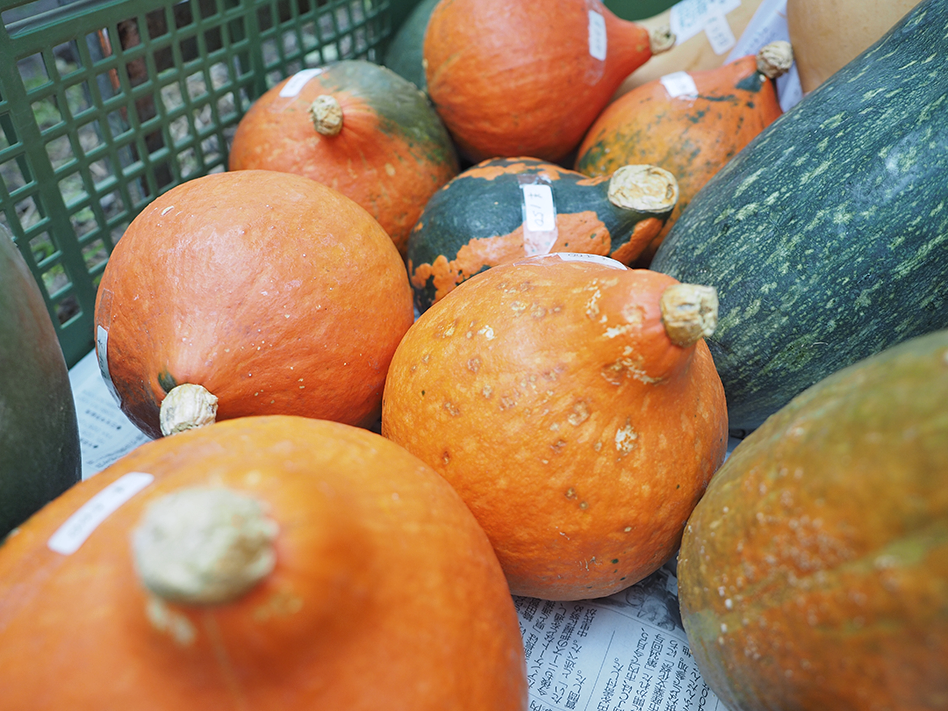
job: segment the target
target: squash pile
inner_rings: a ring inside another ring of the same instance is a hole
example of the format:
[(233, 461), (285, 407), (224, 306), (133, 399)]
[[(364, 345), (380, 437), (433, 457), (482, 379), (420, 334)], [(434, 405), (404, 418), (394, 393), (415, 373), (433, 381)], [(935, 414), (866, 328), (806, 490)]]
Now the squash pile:
[[(705, 680), (732, 711), (945, 708), (948, 574), (948, 2), (893, 3), (828, 60), (820, 32), (801, 32), (793, 16), (833, 17), (843, 2), (788, 2), (789, 40), (732, 62), (698, 60), (656, 19), (641, 23), (621, 21), (596, 0), (441, 0), (419, 4), (403, 47), (421, 66), (422, 86), (368, 62), (348, 60), (289, 76), (250, 108), (234, 137), (230, 171), (193, 179), (158, 198), (132, 222), (105, 267), (96, 304), (97, 352), (102, 373), (128, 418), (155, 439), (88, 481), (1, 487), (2, 525), (19, 526), (0, 547), (0, 685), (4, 708), (191, 708), (281, 708), (527, 709), (528, 682), (511, 594), (566, 601), (607, 596), (635, 584), (680, 552), (680, 602), (689, 643)], [(812, 83), (800, 103), (784, 112), (772, 77), (794, 60)], [(68, 454), (75, 444), (70, 421), (55, 420), (49, 450)], [(106, 514), (88, 529), (65, 525), (93, 502)], [(386, 678), (366, 685), (364, 679), (378, 654), (387, 658)], [(12, 386), (0, 378), (0, 435), (6, 436), (5, 402)], [(12, 451), (26, 451), (29, 433), (19, 429)], [(728, 435), (743, 439), (726, 458)]]

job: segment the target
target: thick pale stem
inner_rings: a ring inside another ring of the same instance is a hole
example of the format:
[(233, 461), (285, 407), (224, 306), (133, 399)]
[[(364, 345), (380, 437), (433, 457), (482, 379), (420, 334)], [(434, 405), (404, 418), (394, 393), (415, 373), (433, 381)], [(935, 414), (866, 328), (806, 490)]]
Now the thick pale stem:
[(263, 504), (250, 496), (225, 488), (189, 488), (175, 492), (151, 502), (132, 537), (134, 562), (142, 583), (153, 594), (166, 601), (196, 604), (219, 604), (238, 598), (267, 576), (274, 568), (276, 556), (273, 544), (278, 532), (278, 525), (266, 516)]
[(166, 395), (161, 405), (159, 417), (159, 422), (162, 434), (168, 436), (186, 430), (205, 426), (214, 423), (216, 418), (218, 398), (200, 385), (185, 383), (174, 388)]
[(318, 133), (325, 136), (336, 136), (343, 128), (343, 114), (341, 106), (332, 95), (320, 95), (314, 100), (309, 109), (311, 118)]
[(666, 213), (673, 209), (679, 198), (679, 187), (676, 179), (670, 172), (652, 165), (628, 165), (617, 169), (609, 181), (608, 194), (609, 200), (619, 208), (635, 210), (643, 212)]
[(789, 71), (794, 61), (792, 49), (790, 43), (782, 40), (769, 43), (759, 50), (756, 56), (757, 71), (774, 80)]
[(660, 300), (662, 319), (666, 332), (673, 343), (682, 347), (689, 347), (702, 338), (706, 338), (712, 335), (717, 325), (718, 317), (718, 301), (715, 287), (689, 284), (673, 284), (665, 289)]
[(650, 31), (649, 35), (650, 45), (652, 55), (657, 55), (668, 51), (674, 47), (676, 42), (676, 36), (671, 30), (669, 26), (662, 26)]

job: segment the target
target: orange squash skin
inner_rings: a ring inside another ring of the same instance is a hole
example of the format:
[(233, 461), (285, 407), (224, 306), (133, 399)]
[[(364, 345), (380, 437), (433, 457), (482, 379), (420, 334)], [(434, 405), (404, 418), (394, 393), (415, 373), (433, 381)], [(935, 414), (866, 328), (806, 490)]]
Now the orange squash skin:
[[(475, 163), (494, 157), (530, 156), (556, 163), (574, 148), (623, 80), (652, 56), (648, 29), (617, 17), (597, 0), (563, 0), (553, 3), (538, 3), (525, 0), (444, 0), (433, 9), (422, 47), (429, 95), (461, 152)], [(605, 21), (607, 52), (603, 62), (589, 52), (589, 10), (597, 11)]]
[(698, 96), (672, 98), (659, 79), (646, 82), (618, 98), (603, 111), (590, 128), (577, 151), (576, 170), (592, 177), (610, 174), (626, 163), (651, 163), (671, 172), (679, 182), (679, 201), (663, 229), (644, 252), (637, 265), (646, 266), (661, 242), (700, 188), (739, 151), (782, 113), (773, 81), (758, 73), (755, 56), (746, 56), (722, 67), (690, 73), (698, 90)]
[(386, 382), (381, 432), (434, 467), (457, 489), (490, 537), (515, 595), (565, 600), (604, 596), (628, 587), (659, 567), (678, 547), (684, 523), (724, 456), (728, 434), (723, 389), (703, 340), (685, 349), (670, 343), (661, 323), (658, 294), (675, 280), (647, 270), (619, 270), (553, 256), (494, 267), (464, 282), (423, 314), (408, 332), (396, 352)]
[(364, 209), (336, 191), (305, 177), (269, 171), (241, 171), (211, 175), (190, 181), (159, 197), (135, 219), (115, 248), (103, 275), (96, 303), (96, 325), (109, 333), (106, 349), (98, 348), (99, 360), (105, 359), (123, 411), (143, 432), (159, 437), (158, 411), (167, 391), (184, 382), (202, 385), (219, 398), (218, 420), (255, 414), (295, 414), (366, 426), (377, 421), (386, 371), (396, 345), (413, 320), (412, 292), (401, 257), (384, 231)]
[[(379, 222), (404, 255), (408, 236), (429, 197), (458, 173), (458, 159), (450, 136), (426, 97), (411, 84), (390, 70), (367, 61), (348, 60), (326, 67), (321, 73), (309, 79), (294, 96), (279, 96), (293, 77), (282, 81), (256, 100), (241, 120), (234, 135), (229, 156), (229, 170), (268, 169), (304, 175), (332, 187), (366, 208)], [(323, 136), (315, 130), (308, 107), (320, 95), (333, 96), (342, 108), (343, 126), (336, 136)]]
[[(139, 711), (252, 709), (290, 711), (320, 708), (359, 711), (382, 708), (410, 711), (526, 709), (526, 682), (522, 643), (513, 603), (490, 543), (450, 486), (418, 460), (376, 434), (341, 424), (284, 415), (223, 422), (149, 443), (45, 507), (0, 547), (0, 683), (5, 711), (121, 709)], [(150, 595), (139, 584), (131, 559), (129, 536), (149, 501), (187, 486), (226, 486), (264, 501), (278, 526), (276, 567), (270, 575), (234, 602), (203, 606), (163, 603), (168, 616), (195, 632), (192, 643), (180, 643), (150, 622), (146, 613)], [(132, 471), (151, 472), (156, 480), (110, 515), (73, 554), (65, 556), (47, 549), (46, 541), (71, 513), (107, 484)]]

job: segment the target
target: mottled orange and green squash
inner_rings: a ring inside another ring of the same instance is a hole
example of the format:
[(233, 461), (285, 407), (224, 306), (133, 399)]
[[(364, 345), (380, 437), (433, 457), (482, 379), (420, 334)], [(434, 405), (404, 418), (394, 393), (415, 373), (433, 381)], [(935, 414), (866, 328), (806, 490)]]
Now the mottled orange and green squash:
[[(407, 260), (417, 308), (424, 311), (463, 281), (488, 268), (527, 256), (552, 252), (580, 252), (611, 257), (628, 266), (659, 233), (677, 201), (677, 183), (672, 175), (649, 166), (625, 166), (613, 175), (593, 178), (535, 158), (492, 158), (462, 172), (431, 198), (409, 238)], [(547, 185), (553, 208), (545, 214), (550, 230), (536, 231), (537, 223), (526, 219), (527, 200), (522, 185)]]
[(656, 53), (670, 49), (674, 41), (667, 29), (651, 33), (644, 26), (618, 18), (598, 0), (560, 0), (551, 3), (528, 0), (445, 0), (437, 4), (428, 21), (423, 50), (428, 93), (462, 153), (473, 162), (495, 157), (532, 156), (557, 163), (573, 150), (624, 79)]
[(715, 476), (685, 528), (678, 569), (681, 612), (693, 655), (705, 681), (731, 711), (798, 711), (802, 709), (926, 711), (948, 707), (948, 329), (904, 342), (831, 374), (799, 394), (741, 442)]
[(439, 471), (460, 493), (492, 541), (514, 594), (556, 600), (598, 598), (631, 586), (661, 566), (678, 548), (684, 524), (726, 452), (727, 418), (723, 390), (703, 336), (713, 330), (717, 312), (713, 289), (683, 284), (651, 270), (631, 270), (608, 258), (558, 253), (534, 257), (494, 267), (467, 280), (419, 317), (402, 340), (392, 361), (384, 393), (382, 433)]
[[(230, 170), (263, 169), (296, 173), (324, 183), (357, 202), (376, 218), (403, 254), (407, 237), (429, 197), (459, 171), (457, 156), (451, 137), (425, 95), (415, 85), (386, 68), (364, 60), (345, 60), (328, 66), (304, 71), (279, 83), (255, 101), (236, 128), (228, 160)], [(330, 113), (334, 123), (324, 119)]]
[(328, 186), (295, 174), (260, 170), (244, 170), (212, 174), (185, 182), (157, 198), (135, 218), (112, 253), (99, 286), (95, 314), (98, 360), (124, 411), (134, 424), (153, 437), (168, 434), (160, 420), (167, 396), (185, 386), (200, 386), (216, 399), (216, 420), (259, 414), (293, 414), (371, 427), (377, 421), (386, 371), (395, 347), (413, 321), (412, 295), (402, 257), (377, 221), (361, 206)]
[(754, 56), (748, 56), (718, 68), (688, 73), (698, 93), (677, 96), (673, 84), (670, 90), (661, 79), (655, 79), (633, 89), (609, 105), (595, 121), (578, 149), (575, 168), (588, 176), (608, 175), (626, 163), (650, 163), (673, 173), (679, 182), (680, 196), (678, 204), (662, 231), (645, 251), (638, 266), (646, 266), (660, 243), (699, 189), (730, 159), (782, 113), (773, 79), (789, 69), (793, 59), (786, 42), (770, 44)]
[[(65, 709), (313, 711), (317, 709), (348, 711), (526, 711), (528, 694), (523, 644), (513, 600), (488, 539), (458, 495), (438, 474), (390, 441), (363, 429), (299, 416), (245, 417), (146, 443), (97, 475), (78, 484), (35, 515), (0, 547), (0, 683), (3, 711), (61, 711)], [(95, 515), (110, 501), (117, 507), (81, 541), (61, 534), (54, 551), (51, 539), (89, 502)]]

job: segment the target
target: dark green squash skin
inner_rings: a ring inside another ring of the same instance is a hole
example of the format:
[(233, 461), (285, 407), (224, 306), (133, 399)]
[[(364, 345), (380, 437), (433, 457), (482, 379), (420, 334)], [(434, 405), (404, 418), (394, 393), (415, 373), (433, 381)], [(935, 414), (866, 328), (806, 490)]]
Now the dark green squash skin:
[(721, 320), (708, 342), (726, 390), (731, 428), (750, 431), (799, 392), (833, 372), (906, 339), (948, 326), (948, 2), (929, 0), (920, 4), (883, 38), (764, 130), (697, 193), (655, 255), (651, 268), (684, 281), (717, 287)]
[[(550, 181), (559, 231), (563, 231), (565, 222), (570, 216), (593, 212), (608, 231), (611, 255), (628, 243), (635, 227), (649, 218), (656, 219), (656, 230), (664, 225), (672, 211), (655, 213), (617, 207), (608, 198), (608, 178), (593, 178), (538, 159), (521, 157), (488, 159), (459, 174), (429, 200), (408, 241), (407, 260), (415, 294), (415, 305), (422, 313), (435, 302), (435, 290), (430, 277), (423, 286), (419, 284), (419, 266), (434, 264), (439, 257), (454, 261), (462, 248), (476, 240), (483, 240), (512, 234), (523, 226), (523, 198), (520, 186), (521, 176), (555, 173), (559, 178)], [(574, 248), (568, 240), (558, 251), (588, 251), (576, 242)], [(462, 280), (472, 276), (485, 268), (463, 273)], [(512, 170), (502, 175), (491, 175), (491, 171)]]
[(948, 329), (911, 339), (843, 369), (805, 390), (740, 443), (715, 475), (685, 527), (678, 566), (680, 607), (691, 650), (705, 681), (731, 711), (823, 709), (838, 711), (917, 711), (947, 708), (948, 698), (948, 383)]
[(422, 0), (414, 8), (411, 13), (394, 35), (385, 52), (383, 64), (396, 73), (415, 84), (422, 92), (427, 90), (426, 76), (423, 65), (423, 46), (424, 34), (430, 17), (439, 0)]
[(81, 479), (81, 461), (77, 418), (65, 360), (50, 316), (38, 287), (23, 258), (5, 229), (0, 229), (0, 540), (43, 506)]

